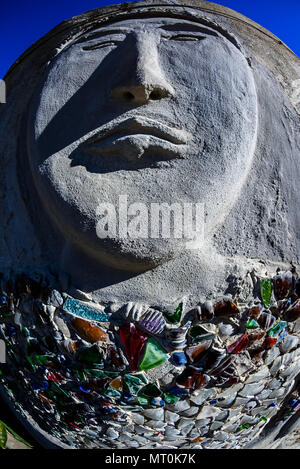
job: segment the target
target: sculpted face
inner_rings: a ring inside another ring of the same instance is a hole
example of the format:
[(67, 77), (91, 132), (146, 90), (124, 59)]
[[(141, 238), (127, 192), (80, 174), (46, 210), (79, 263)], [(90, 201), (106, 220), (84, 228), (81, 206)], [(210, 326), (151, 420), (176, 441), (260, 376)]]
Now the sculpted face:
[(247, 61), (235, 44), (215, 29), (196, 22), (179, 19), (144, 18), (121, 20), (91, 31), (72, 42), (59, 53), (48, 68), (44, 80), (32, 101), (28, 123), (27, 146), (30, 168), (35, 186), (47, 212), (57, 224), (65, 238), (78, 246), (100, 262), (126, 269), (146, 268), (161, 263), (178, 255), (185, 249), (187, 239), (133, 239), (127, 238), (99, 239), (96, 232), (98, 204), (108, 202), (118, 206), (119, 195), (128, 195), (128, 205), (135, 202), (152, 203), (205, 203), (205, 231), (208, 236), (229, 211), (247, 177), (255, 147), (257, 122), (257, 101), (254, 80)]

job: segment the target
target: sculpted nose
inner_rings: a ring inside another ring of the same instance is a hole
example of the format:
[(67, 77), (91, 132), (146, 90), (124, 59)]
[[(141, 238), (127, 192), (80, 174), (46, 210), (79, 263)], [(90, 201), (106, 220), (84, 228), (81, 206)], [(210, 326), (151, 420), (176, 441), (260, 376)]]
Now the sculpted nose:
[(135, 38), (135, 45), (131, 44), (131, 47), (127, 49), (128, 55), (122, 66), (127, 68), (122, 77), (116, 84), (111, 91), (111, 95), (117, 100), (139, 105), (148, 103), (150, 101), (159, 100), (170, 96), (174, 94), (174, 89), (165, 77), (159, 61), (158, 51), (156, 42), (154, 38), (145, 33)]

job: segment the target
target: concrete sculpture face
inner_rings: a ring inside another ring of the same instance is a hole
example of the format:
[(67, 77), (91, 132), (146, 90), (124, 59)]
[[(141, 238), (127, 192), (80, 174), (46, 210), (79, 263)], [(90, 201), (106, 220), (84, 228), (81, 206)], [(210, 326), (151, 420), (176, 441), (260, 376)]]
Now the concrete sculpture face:
[[(239, 14), (201, 0), (163, 2), (158, 6), (148, 1), (92, 11), (63, 23), (30, 48), (7, 75), (7, 100), (0, 121), (0, 261), (0, 337), (7, 345), (7, 362), (0, 377), (0, 392), (45, 447), (105, 448), (245, 448), (272, 438), (300, 406), (298, 383), (300, 351), (299, 213), (300, 195), (296, 190), (300, 175), (299, 101), (296, 87), (300, 75), (299, 60), (275, 37)], [(155, 204), (204, 204), (204, 240), (198, 241), (190, 224), (181, 236), (154, 236), (148, 224), (140, 237), (112, 230), (107, 238), (99, 236), (99, 223), (103, 218), (102, 205), (119, 208), (118, 216), (135, 217), (140, 207)], [(119, 211), (121, 198), (125, 197), (129, 214)]]
[(251, 68), (232, 38), (227, 38), (213, 26), (180, 19), (147, 17), (142, 20), (132, 19), (120, 21), (95, 29), (73, 41), (52, 63), (32, 102), (28, 127), (28, 157), (33, 180), (46, 209), (59, 227), (65, 237), (98, 260), (112, 266), (132, 270), (143, 270), (173, 258), (185, 249), (186, 239), (133, 239), (128, 237), (100, 240), (96, 232), (98, 204), (108, 202), (116, 204), (119, 196), (126, 193), (129, 202), (156, 203), (204, 203), (207, 215), (205, 228), (208, 234), (220, 223), (233, 204), (248, 174), (256, 143), (257, 117), (257, 96)]

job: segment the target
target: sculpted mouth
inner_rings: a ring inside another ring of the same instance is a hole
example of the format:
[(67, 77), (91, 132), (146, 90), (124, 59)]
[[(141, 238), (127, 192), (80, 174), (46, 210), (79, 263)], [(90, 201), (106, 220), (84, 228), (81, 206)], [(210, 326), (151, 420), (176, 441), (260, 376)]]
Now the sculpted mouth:
[(148, 148), (153, 151), (162, 150), (167, 159), (182, 158), (184, 153), (188, 138), (187, 132), (166, 125), (154, 120), (142, 117), (134, 117), (118, 122), (114, 121), (103, 127), (83, 143), (83, 150), (86, 152), (101, 155), (109, 153), (120, 153), (125, 151), (124, 156), (130, 159), (140, 158)]

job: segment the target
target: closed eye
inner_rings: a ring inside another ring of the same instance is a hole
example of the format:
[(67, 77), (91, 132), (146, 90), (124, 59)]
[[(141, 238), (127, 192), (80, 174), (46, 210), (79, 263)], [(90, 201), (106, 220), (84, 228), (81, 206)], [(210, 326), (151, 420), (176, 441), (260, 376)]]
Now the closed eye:
[(176, 34), (178, 35), (171, 36), (167, 38), (168, 40), (183, 41), (197, 41), (205, 39), (206, 37), (201, 35), (197, 35), (181, 34)]
[(82, 49), (83, 50), (87, 51), (100, 49), (102, 48), (115, 46), (119, 43), (123, 41), (120, 40), (115, 40), (111, 41), (107, 41), (91, 45), (87, 46), (83, 46)]

